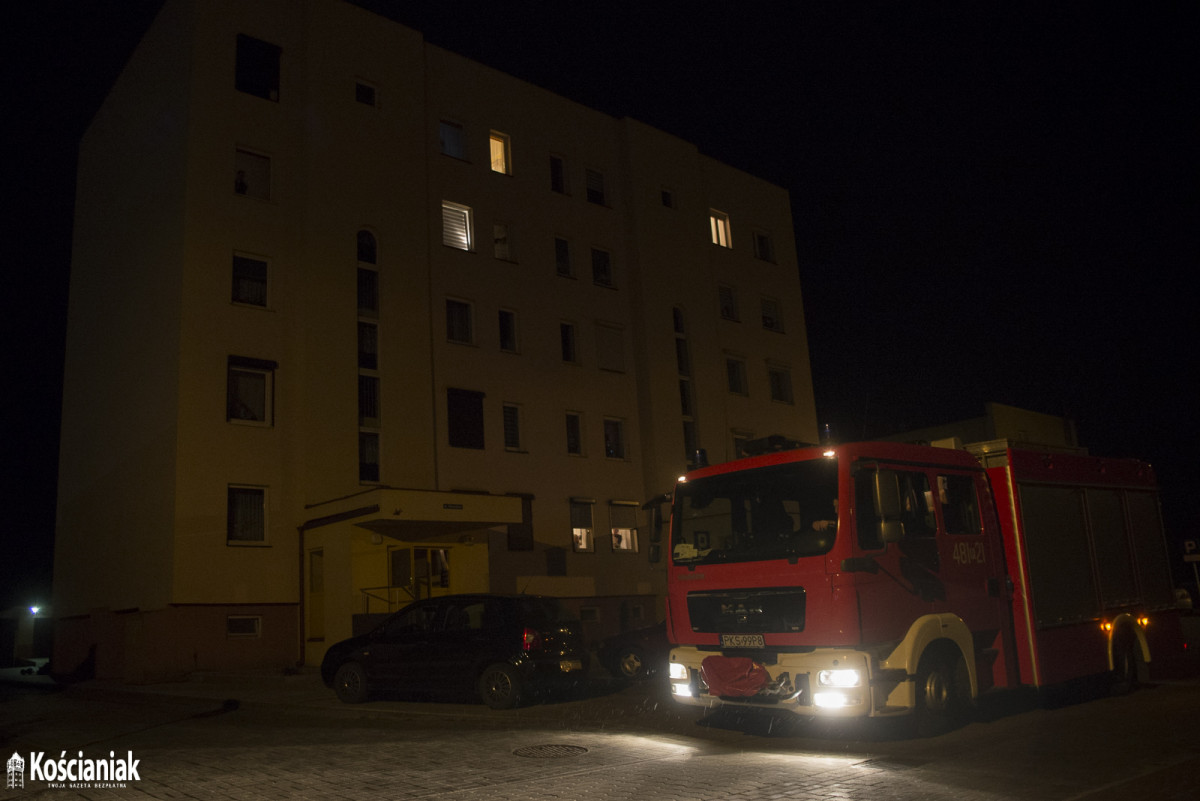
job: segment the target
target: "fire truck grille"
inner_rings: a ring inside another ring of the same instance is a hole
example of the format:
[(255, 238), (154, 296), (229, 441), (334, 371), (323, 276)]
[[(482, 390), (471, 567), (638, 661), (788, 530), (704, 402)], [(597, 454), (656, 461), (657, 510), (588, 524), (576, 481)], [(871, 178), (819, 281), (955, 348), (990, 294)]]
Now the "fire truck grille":
[(693, 631), (707, 633), (796, 633), (804, 630), (806, 597), (804, 589), (793, 587), (738, 589), (687, 593), (688, 609)]

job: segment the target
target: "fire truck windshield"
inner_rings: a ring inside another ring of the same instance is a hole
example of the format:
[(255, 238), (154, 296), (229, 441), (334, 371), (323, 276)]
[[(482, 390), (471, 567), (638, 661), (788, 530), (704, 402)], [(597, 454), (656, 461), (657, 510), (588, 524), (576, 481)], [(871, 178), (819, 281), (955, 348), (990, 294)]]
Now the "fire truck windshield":
[(755, 561), (813, 556), (827, 553), (833, 546), (837, 529), (837, 466), (835, 458), (823, 458), (710, 476), (681, 483), (676, 487), (672, 534), (672, 557), (675, 564), (689, 564)]

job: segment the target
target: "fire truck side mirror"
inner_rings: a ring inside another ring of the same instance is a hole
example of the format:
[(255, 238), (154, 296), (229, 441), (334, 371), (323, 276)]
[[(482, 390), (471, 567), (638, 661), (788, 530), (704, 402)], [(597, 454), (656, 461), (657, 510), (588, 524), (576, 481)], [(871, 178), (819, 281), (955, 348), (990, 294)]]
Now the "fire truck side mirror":
[(883, 543), (902, 541), (904, 533), (902, 521), (902, 508), (899, 478), (893, 470), (878, 470), (875, 474), (873, 498), (876, 516), (879, 523), (880, 537)]

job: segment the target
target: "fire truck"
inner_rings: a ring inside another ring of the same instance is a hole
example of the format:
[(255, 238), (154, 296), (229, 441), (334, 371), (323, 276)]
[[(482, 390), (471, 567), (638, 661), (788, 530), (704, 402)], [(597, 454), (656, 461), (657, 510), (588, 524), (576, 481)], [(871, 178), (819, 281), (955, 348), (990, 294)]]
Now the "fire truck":
[(810, 717), (880, 717), (910, 715), (939, 727), (964, 716), (981, 695), (1004, 688), (1044, 688), (1091, 675), (1110, 675), (1119, 688), (1129, 689), (1148, 671), (1156, 626), (1171, 629), (1174, 598), (1154, 472), (1144, 461), (1093, 457), (1077, 449), (1044, 448), (1000, 440), (963, 446), (957, 440), (929, 445), (871, 442), (783, 450), (693, 470), (677, 482), (671, 505), (667, 611), (672, 696), (681, 703), (702, 706), (737, 705), (787, 711)]

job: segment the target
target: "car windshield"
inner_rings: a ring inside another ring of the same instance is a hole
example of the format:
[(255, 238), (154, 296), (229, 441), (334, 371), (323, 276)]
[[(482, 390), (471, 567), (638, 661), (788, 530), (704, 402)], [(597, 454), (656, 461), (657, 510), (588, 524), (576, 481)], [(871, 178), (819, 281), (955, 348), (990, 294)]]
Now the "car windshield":
[(814, 556), (826, 553), (833, 547), (837, 525), (837, 463), (832, 457), (722, 474), (680, 483), (676, 489), (672, 531), (672, 557), (675, 564), (753, 561)]

